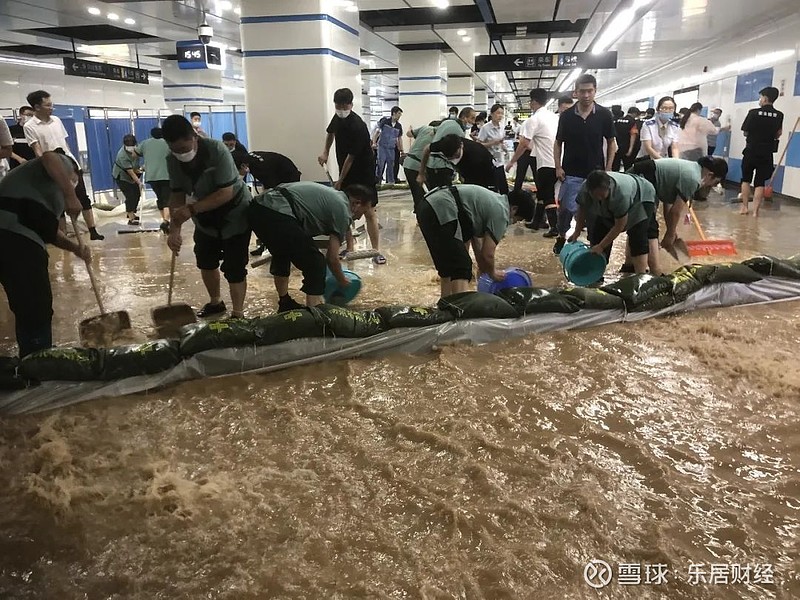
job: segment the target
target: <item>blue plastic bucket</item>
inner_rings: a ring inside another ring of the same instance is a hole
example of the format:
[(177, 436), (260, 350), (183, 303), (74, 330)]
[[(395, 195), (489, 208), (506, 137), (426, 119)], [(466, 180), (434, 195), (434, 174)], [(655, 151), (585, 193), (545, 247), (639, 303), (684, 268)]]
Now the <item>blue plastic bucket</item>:
[(479, 292), (494, 294), (503, 289), (517, 287), (531, 287), (532, 283), (530, 277), (526, 271), (515, 267), (506, 269), (506, 275), (503, 281), (499, 282), (493, 280), (488, 274), (484, 273), (479, 277), (477, 286)]
[(359, 294), (362, 284), (361, 279), (357, 273), (343, 268), (344, 276), (352, 283), (346, 288), (340, 288), (338, 283), (333, 273), (328, 270), (325, 284), (324, 297), (326, 303), (340, 306), (344, 306), (353, 300)]
[(582, 242), (577, 241), (564, 245), (559, 256), (565, 275), (569, 281), (578, 286), (586, 286), (597, 282), (604, 274), (607, 264), (605, 256), (591, 253), (588, 245)]

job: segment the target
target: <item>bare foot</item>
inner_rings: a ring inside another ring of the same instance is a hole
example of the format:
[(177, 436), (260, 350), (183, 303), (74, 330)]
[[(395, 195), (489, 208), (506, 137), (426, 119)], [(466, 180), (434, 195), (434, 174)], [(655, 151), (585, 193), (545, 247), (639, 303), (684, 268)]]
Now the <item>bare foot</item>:
[(754, 210), (752, 217), (757, 218), (759, 217), (759, 212), (758, 210)]
[(739, 214), (741, 215), (745, 215), (749, 214), (749, 213), (748, 209), (744, 208), (741, 208)]

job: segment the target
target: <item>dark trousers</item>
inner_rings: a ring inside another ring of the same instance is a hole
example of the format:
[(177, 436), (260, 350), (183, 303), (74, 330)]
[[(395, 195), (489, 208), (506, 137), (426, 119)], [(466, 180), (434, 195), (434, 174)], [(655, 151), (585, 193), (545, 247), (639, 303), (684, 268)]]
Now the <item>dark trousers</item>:
[(130, 213), (134, 213), (137, 211), (140, 199), (140, 189), (138, 185), (134, 183), (125, 181), (120, 179), (117, 183), (125, 198), (125, 202), (126, 212)]
[(408, 169), (404, 169), (406, 175), (406, 179), (409, 186), (409, 189), (412, 195), (414, 210), (415, 214), (420, 203), (423, 199), (425, 194), (425, 190), (417, 181), (418, 171)]
[(396, 183), (398, 180), (401, 159), (400, 158), (400, 150), (395, 147), (395, 151), (394, 172), (394, 179)]
[(514, 191), (521, 191), (528, 169), (531, 169), (531, 176), (535, 178), (536, 168), (536, 158), (531, 156), (531, 152), (527, 150), (518, 158), (514, 187)]
[(48, 255), (46, 249), (26, 237), (0, 229), (0, 284), (4, 289), (8, 298), (10, 308), (15, 317), (16, 336), (20, 357), (52, 347), (52, 295), (48, 271)]
[(634, 152), (629, 156), (626, 155), (626, 151), (619, 149), (616, 153), (613, 162), (612, 167), (612, 171), (616, 172), (620, 172), (620, 167), (623, 167), (623, 171), (627, 171), (632, 165), (636, 160)]

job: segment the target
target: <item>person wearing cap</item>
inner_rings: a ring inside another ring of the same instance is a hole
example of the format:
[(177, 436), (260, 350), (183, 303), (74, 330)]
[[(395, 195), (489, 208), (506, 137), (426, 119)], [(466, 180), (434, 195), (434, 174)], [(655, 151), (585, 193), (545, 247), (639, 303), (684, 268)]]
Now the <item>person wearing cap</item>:
[(512, 192), (506, 196), (476, 185), (463, 184), (456, 186), (442, 186), (428, 193), (420, 204), (417, 213), (418, 222), (435, 267), (440, 277), (441, 297), (468, 291), (473, 277), (473, 265), (468, 249), (471, 243), (481, 273), (486, 273), (496, 281), (502, 281), (506, 274), (495, 266), (495, 250), (512, 222), (531, 219), (533, 215), (533, 204), (529, 194)]
[(171, 190), (167, 162), (167, 158), (170, 154), (169, 146), (163, 138), (161, 127), (156, 127), (151, 129), (149, 138), (143, 141), (136, 147), (135, 152), (142, 157), (144, 164), (144, 174), (146, 183), (151, 187), (156, 196), (157, 205), (162, 221), (160, 228), (165, 234), (169, 234), (169, 205)]
[(758, 218), (760, 207), (764, 197), (764, 188), (767, 180), (771, 179), (775, 168), (773, 154), (777, 151), (779, 139), (782, 134), (784, 114), (773, 106), (779, 95), (779, 90), (774, 87), (766, 87), (759, 91), (759, 107), (749, 110), (741, 128), (746, 138), (746, 145), (743, 153), (741, 187), (741, 207), (740, 214), (748, 214), (751, 185), (755, 186), (753, 216)]

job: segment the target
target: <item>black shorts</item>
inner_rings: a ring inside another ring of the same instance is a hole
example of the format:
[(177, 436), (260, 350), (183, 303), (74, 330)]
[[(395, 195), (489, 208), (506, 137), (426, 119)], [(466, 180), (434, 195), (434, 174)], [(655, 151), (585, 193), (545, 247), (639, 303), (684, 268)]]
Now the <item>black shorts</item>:
[(301, 291), (309, 295), (320, 296), (324, 293), (326, 274), (326, 263), (324, 255), (319, 251), (313, 238), (305, 232), (299, 222), (294, 217), (275, 211), (254, 202), (249, 205), (248, 217), (252, 230), (271, 253), (270, 273), (276, 277), (289, 277), (292, 264), (303, 273), (303, 282)]
[(220, 267), (227, 281), (232, 284), (245, 282), (247, 272), (246, 268), (249, 258), (248, 248), (250, 239), (250, 231), (224, 239), (207, 235), (199, 229), (195, 227), (194, 236), (194, 249), (197, 267), (202, 270), (215, 270)]
[(422, 201), (417, 210), (417, 217), (420, 228), (432, 258), (435, 267), (440, 277), (471, 281), (473, 273), (471, 258), (464, 243), (458, 240), (455, 236), (458, 224), (456, 220), (444, 224), (440, 224), (434, 210), (427, 201)]
[(159, 180), (157, 181), (152, 181), (148, 182), (152, 189), (156, 195), (158, 209), (161, 210), (168, 208), (171, 194), (171, 188), (169, 180)]
[(656, 177), (656, 167), (655, 160), (647, 157), (646, 159), (638, 160), (625, 172), (641, 176), (651, 183), (657, 190)]
[(763, 187), (768, 179), (772, 177), (774, 170), (773, 155), (754, 155), (746, 150), (743, 154), (741, 183), (753, 184), (756, 187)]
[[(628, 245), (631, 251), (631, 256), (641, 256), (649, 253), (649, 239), (658, 239), (658, 224), (655, 216), (654, 203), (643, 203), (644, 209), (647, 215), (647, 219), (636, 224), (627, 231)], [(589, 229), (589, 240), (592, 245), (600, 243), (613, 227), (614, 223), (601, 219), (596, 219)], [(610, 245), (605, 251), (607, 261), (610, 259), (611, 249)]]
[(536, 194), (537, 202), (541, 202), (547, 204), (555, 204), (555, 185), (557, 180), (555, 168), (547, 167), (542, 167), (536, 170), (535, 184), (537, 189)]

